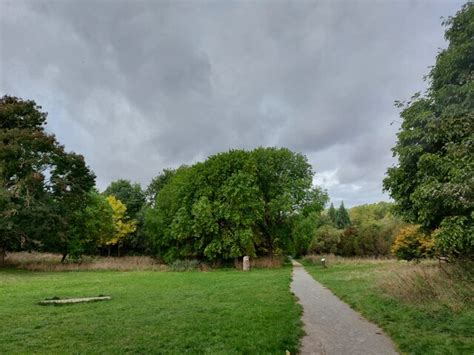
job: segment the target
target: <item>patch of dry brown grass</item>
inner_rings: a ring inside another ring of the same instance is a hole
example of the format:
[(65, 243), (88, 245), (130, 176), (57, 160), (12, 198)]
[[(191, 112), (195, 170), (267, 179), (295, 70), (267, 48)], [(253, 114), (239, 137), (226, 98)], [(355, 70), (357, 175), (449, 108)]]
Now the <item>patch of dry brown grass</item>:
[(385, 277), (379, 279), (379, 285), (387, 294), (403, 302), (415, 304), (431, 303), (431, 302), (446, 306), (455, 311), (459, 311), (467, 304), (474, 305), (474, 275), (473, 271), (459, 265), (442, 265), (432, 261), (423, 263), (417, 264), (406, 263), (390, 269)]
[[(284, 262), (284, 257), (264, 257), (252, 258), (251, 256), (250, 260), (250, 264), (251, 268), (281, 268)], [(236, 268), (241, 270), (243, 266), (243, 260), (239, 258), (239, 260), (234, 262), (235, 269)]]
[(65, 263), (61, 263), (61, 254), (29, 252), (8, 253), (5, 262), (6, 266), (14, 267), (34, 271), (68, 271), (91, 270), (106, 270), (129, 271), (135, 271), (148, 270), (163, 271), (169, 268), (165, 265), (161, 264), (152, 258), (143, 256), (106, 257), (85, 257), (79, 261), (68, 261)]
[(324, 255), (308, 255), (303, 257), (303, 260), (315, 264), (321, 264), (321, 259), (324, 258), (327, 266), (331, 265), (344, 264), (355, 264), (388, 263), (396, 263), (396, 260), (392, 258), (388, 258), (384, 257), (380, 258), (370, 257), (344, 257), (338, 256), (331, 254), (326, 254)]

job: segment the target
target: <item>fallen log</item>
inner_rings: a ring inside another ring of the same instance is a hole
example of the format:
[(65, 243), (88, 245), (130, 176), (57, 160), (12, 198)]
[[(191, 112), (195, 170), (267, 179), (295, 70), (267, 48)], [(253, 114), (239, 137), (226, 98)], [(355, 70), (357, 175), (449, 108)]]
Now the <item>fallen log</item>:
[(64, 304), (68, 304), (83, 303), (101, 301), (109, 300), (113, 299), (109, 296), (99, 296), (97, 297), (90, 297), (78, 298), (56, 299), (47, 299), (39, 302), (40, 305), (47, 305), (56, 304), (60, 305)]

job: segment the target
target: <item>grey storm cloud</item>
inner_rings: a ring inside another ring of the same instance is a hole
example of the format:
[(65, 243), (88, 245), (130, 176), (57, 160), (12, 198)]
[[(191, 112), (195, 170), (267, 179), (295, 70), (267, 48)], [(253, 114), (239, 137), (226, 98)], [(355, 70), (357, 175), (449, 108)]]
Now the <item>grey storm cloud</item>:
[(387, 168), (394, 163), (390, 150), (396, 139), (398, 111), (393, 107), (394, 100), (407, 98), (426, 87), (422, 79), (434, 62), (437, 51), (445, 45), (440, 17), (454, 15), (463, 3), (459, 1), (221, 1), (140, 1), (124, 0), (46, 1), (0, 0), (0, 92), (36, 100), (49, 114), (49, 128), (68, 149), (82, 153), (97, 175), (98, 187), (103, 188), (114, 179), (127, 178), (145, 185), (164, 168), (197, 161), (217, 152), (235, 148), (253, 148), (259, 146), (284, 146), (307, 155), (317, 173), (315, 183), (327, 188), (332, 199), (345, 201), (347, 205), (373, 202), (388, 198), (382, 191), (382, 179)]

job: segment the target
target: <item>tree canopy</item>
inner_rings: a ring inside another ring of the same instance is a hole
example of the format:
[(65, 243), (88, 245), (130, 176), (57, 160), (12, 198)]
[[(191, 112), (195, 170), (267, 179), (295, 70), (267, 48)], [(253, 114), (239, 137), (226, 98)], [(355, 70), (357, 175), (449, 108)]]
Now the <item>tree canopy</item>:
[(398, 164), (388, 169), (384, 187), (397, 203), (397, 210), (408, 221), (419, 224), (428, 232), (436, 229), (437, 243), (442, 252), (455, 257), (474, 256), (474, 229), (473, 225), (474, 185), (474, 101), (474, 4), (469, 2), (455, 15), (444, 22), (447, 27), (445, 36), (450, 45), (438, 54), (435, 65), (428, 75), (429, 87), (425, 95), (416, 94), (409, 103), (397, 103), (402, 109), (401, 116), (403, 120), (393, 152), (398, 159)]
[(142, 208), (145, 203), (145, 194), (142, 190), (140, 184), (136, 183), (132, 183), (128, 180), (122, 179), (113, 182), (105, 189), (104, 194), (106, 196), (113, 196), (120, 201), (126, 205), (126, 211), (127, 215), (131, 218), (136, 218), (137, 214)]
[(303, 155), (294, 153), (287, 149), (267, 148), (259, 148), (252, 151), (234, 150), (209, 157), (206, 161), (191, 166), (178, 168), (172, 178), (163, 186), (158, 194), (155, 207), (149, 210), (145, 219), (145, 229), (154, 236), (157, 254), (166, 260), (188, 257), (202, 257), (210, 260), (235, 258), (244, 255), (269, 255), (294, 252), (294, 244), (292, 230), (293, 224), (297, 218), (321, 211), (327, 199), (325, 192), (312, 186), (313, 170)]
[(0, 220), (0, 251), (3, 257), (7, 248), (14, 248), (34, 243), (46, 247), (54, 247), (54, 251), (60, 251), (64, 257), (75, 249), (79, 249), (85, 229), (77, 215), (86, 205), (89, 191), (95, 186), (95, 176), (86, 165), (82, 156), (66, 151), (57, 141), (54, 136), (43, 131), (47, 116), (34, 101), (5, 96), (0, 99), (0, 200), (3, 207)]

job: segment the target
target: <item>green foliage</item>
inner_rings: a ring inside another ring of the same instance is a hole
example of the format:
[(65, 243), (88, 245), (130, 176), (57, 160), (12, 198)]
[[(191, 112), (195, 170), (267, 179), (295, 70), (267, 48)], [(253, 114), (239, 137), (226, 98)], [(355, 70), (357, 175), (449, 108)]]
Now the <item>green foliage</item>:
[(150, 205), (154, 205), (158, 195), (161, 190), (171, 179), (175, 175), (176, 171), (175, 169), (164, 169), (163, 172), (154, 178), (152, 180), (145, 191), (146, 200)]
[(445, 36), (450, 46), (438, 54), (435, 65), (429, 74), (430, 86), (425, 96), (416, 95), (406, 105), (401, 113), (403, 120), (396, 145), (393, 149), (394, 156), (398, 157), (398, 165), (388, 169), (387, 177), (384, 181), (384, 187), (396, 201), (399, 213), (408, 221), (419, 224), (426, 230), (431, 231), (443, 225), (442, 232), (435, 234), (441, 238), (440, 245), (446, 254), (457, 257), (473, 257), (472, 241), (469, 237), (469, 230), (474, 222), (471, 214), (474, 203), (474, 118), (474, 71), (474, 3), (468, 2), (456, 15), (444, 22), (448, 26)]
[(399, 259), (408, 260), (415, 260), (434, 256), (435, 249), (434, 246), (434, 240), (428, 235), (421, 230), (419, 226), (410, 225), (402, 229), (398, 235), (397, 235), (391, 248), (392, 253)]
[[(127, 206), (114, 196), (110, 194), (106, 199), (110, 206), (112, 211), (113, 233), (107, 237), (101, 239), (102, 244), (108, 246), (116, 245), (118, 248), (118, 253), (120, 256), (120, 248), (124, 241), (127, 236), (136, 231), (136, 221), (131, 219), (127, 215)], [(110, 253), (110, 247), (109, 249), (109, 255)]]
[(380, 202), (375, 204), (362, 205), (353, 207), (349, 211), (351, 218), (352, 224), (341, 233), (337, 245), (336, 254), (344, 256), (388, 256), (390, 253), (390, 247), (395, 237), (399, 231), (406, 223), (402, 222), (399, 217), (392, 215), (393, 204), (386, 202)]
[(351, 223), (351, 221), (348, 213), (346, 209), (345, 208), (343, 201), (342, 201), (340, 205), (340, 206), (336, 212), (335, 217), (335, 224), (336, 228), (342, 229), (348, 227)]
[[(324, 214), (319, 217), (316, 224), (317, 228), (310, 246), (309, 252), (319, 254), (333, 253), (338, 255), (347, 256), (388, 256), (390, 253), (390, 247), (394, 239), (400, 228), (406, 225), (400, 218), (392, 214), (393, 204), (386, 202), (381, 202), (374, 204), (362, 205), (353, 207), (347, 211), (342, 204), (341, 214), (348, 214), (347, 220), (350, 222), (345, 228), (337, 228), (330, 218), (330, 208), (327, 214)], [(336, 216), (340, 212), (333, 209)]]
[(134, 219), (138, 216), (137, 215), (143, 207), (145, 203), (145, 194), (142, 190), (140, 184), (136, 183), (132, 184), (129, 180), (121, 179), (113, 182), (107, 187), (103, 193), (106, 196), (113, 196), (120, 201), (126, 205), (126, 212), (128, 217)]
[(147, 211), (145, 218), (145, 232), (154, 239), (157, 255), (169, 262), (178, 259), (188, 258), (227, 259), (248, 255), (272, 255), (291, 252), (295, 249), (293, 236), (301, 234), (291, 232), (297, 220), (321, 211), (326, 200), (326, 195), (320, 190), (312, 187), (313, 172), (305, 157), (285, 149), (267, 148), (259, 148), (253, 151), (235, 150), (210, 157), (204, 162), (188, 167), (181, 167), (175, 171), (169, 181), (160, 188), (154, 207)]
[(135, 228), (133, 232), (127, 233), (124, 237), (120, 238), (120, 243), (107, 244), (108, 255), (111, 253), (111, 249), (116, 247), (118, 254), (150, 254), (150, 242), (143, 232), (143, 228), (145, 211), (148, 207), (146, 199), (146, 194), (138, 183), (132, 183), (128, 180), (120, 179), (111, 183), (102, 193), (106, 196), (113, 196), (126, 206), (126, 210), (124, 218), (135, 224)]
[(334, 227), (336, 224), (336, 215), (337, 213), (332, 202), (331, 203), (330, 208), (328, 210), (328, 216)]
[(315, 233), (310, 245), (309, 250), (310, 253), (319, 254), (336, 253), (338, 244), (340, 240), (341, 230), (337, 229), (331, 225), (326, 224), (318, 228)]
[(41, 248), (62, 252), (64, 258), (73, 250), (82, 250), (82, 242), (85, 236), (79, 216), (88, 199), (88, 194), (95, 182), (95, 177), (86, 165), (82, 156), (72, 153), (67, 153), (52, 135), (45, 133), (44, 128), (47, 114), (40, 111), (41, 107), (36, 105), (34, 101), (27, 101), (14, 97), (4, 96), (0, 101), (0, 165), (1, 203), (5, 209), (1, 211), (0, 228), (3, 232), (0, 237), (0, 251), (2, 255), (7, 248)]
[(437, 249), (445, 255), (455, 258), (461, 258), (474, 255), (474, 229), (473, 216), (474, 212), (471, 212), (471, 219), (464, 216), (447, 217), (443, 220), (438, 229), (434, 231), (433, 235), (436, 241)]
[(307, 216), (301, 215), (295, 218), (294, 225), (292, 230), (293, 234), (294, 251), (294, 255), (297, 257), (304, 255), (310, 250), (310, 245), (312, 245), (312, 241), (314, 240), (317, 229), (316, 220), (317, 222), (317, 215), (312, 213)]

